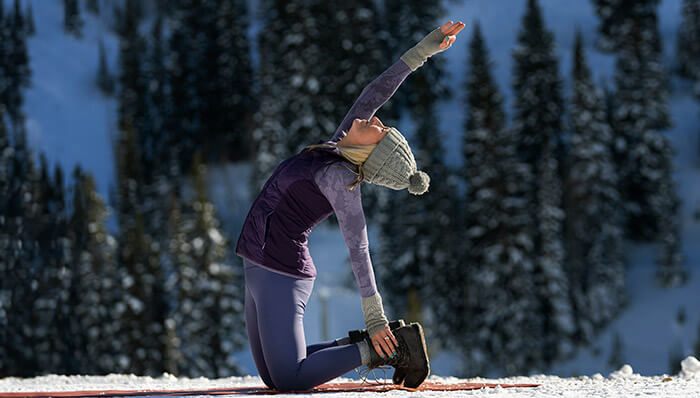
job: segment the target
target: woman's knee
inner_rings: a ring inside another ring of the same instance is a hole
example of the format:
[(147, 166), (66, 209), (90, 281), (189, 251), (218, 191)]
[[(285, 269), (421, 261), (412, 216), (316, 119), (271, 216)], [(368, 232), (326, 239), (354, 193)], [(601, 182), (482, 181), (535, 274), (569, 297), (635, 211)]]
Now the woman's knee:
[(308, 390), (316, 386), (309, 384), (309, 382), (302, 380), (294, 374), (279, 376), (273, 380), (277, 391), (283, 392), (298, 391), (303, 391)]

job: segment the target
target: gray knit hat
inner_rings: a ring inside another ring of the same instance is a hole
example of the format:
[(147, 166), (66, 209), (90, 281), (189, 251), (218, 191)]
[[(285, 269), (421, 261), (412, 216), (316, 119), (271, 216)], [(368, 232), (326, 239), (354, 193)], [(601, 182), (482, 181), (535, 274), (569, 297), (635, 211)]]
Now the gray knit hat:
[(407, 188), (411, 194), (420, 195), (428, 190), (430, 178), (425, 172), (417, 170), (415, 159), (406, 139), (396, 128), (391, 127), (388, 132), (369, 155), (362, 166), (365, 181), (397, 190)]

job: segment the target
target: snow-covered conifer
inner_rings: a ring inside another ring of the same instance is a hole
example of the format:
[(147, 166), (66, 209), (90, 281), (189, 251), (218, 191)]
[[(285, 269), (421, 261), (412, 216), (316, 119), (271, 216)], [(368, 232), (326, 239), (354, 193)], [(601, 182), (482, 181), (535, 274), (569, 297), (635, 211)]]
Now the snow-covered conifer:
[[(467, 115), (462, 150), (464, 161), (463, 177), (467, 186), (462, 227), (452, 232), (459, 235), (458, 268), (449, 271), (449, 276), (459, 288), (453, 311), (461, 316), (446, 319), (455, 337), (447, 341), (457, 345), (464, 358), (461, 371), (464, 376), (475, 376), (496, 368), (512, 375), (539, 365), (542, 360), (527, 353), (536, 345), (542, 325), (532, 275), (534, 253), (531, 240), (524, 234), (525, 228), (531, 223), (523, 196), (532, 179), (528, 166), (518, 160), (514, 131), (506, 128), (502, 97), (491, 75), (492, 67), (479, 23), (475, 23), (470, 44), (469, 72), (466, 79)], [(523, 318), (522, 313), (531, 314)]]
[(518, 44), (513, 53), (514, 63), (513, 80), (515, 112), (514, 126), (519, 136), (519, 155), (531, 168), (534, 177), (526, 195), (535, 217), (527, 233), (534, 242), (535, 253), (534, 268), (532, 272), (537, 288), (537, 295), (540, 307), (538, 311), (544, 321), (541, 338), (543, 360), (547, 364), (572, 351), (571, 341), (575, 330), (572, 310), (568, 296), (569, 282), (563, 270), (565, 255), (562, 238), (562, 230), (564, 215), (562, 208), (562, 183), (560, 175), (558, 155), (561, 149), (562, 119), (564, 105), (558, 68), (558, 61), (554, 53), (554, 38), (544, 25), (540, 8), (536, 0), (529, 0), (518, 36)]
[(619, 312), (626, 301), (624, 259), (622, 251), (622, 225), (624, 214), (620, 210), (620, 196), (617, 189), (618, 179), (612, 154), (612, 131), (607, 121), (607, 116), (603, 94), (592, 83), (590, 70), (586, 62), (581, 32), (576, 32), (572, 73), (573, 77), (573, 88), (570, 111), (571, 138), (569, 155), (567, 161), (567, 193), (566, 202), (567, 222), (566, 227), (567, 267), (579, 339), (585, 343), (591, 343), (595, 332), (605, 325)]
[(108, 213), (103, 200), (97, 192), (94, 178), (76, 165), (72, 173), (73, 179), (70, 216), (68, 226), (68, 231), (74, 271), (73, 288), (79, 295), (72, 309), (75, 323), (75, 331), (79, 333), (82, 345), (75, 348), (81, 374), (108, 373), (117, 368), (118, 352), (120, 351), (117, 319), (124, 304), (120, 299), (121, 283), (120, 273), (115, 260), (116, 241), (107, 230), (105, 224)]
[(184, 239), (184, 251), (180, 248), (174, 248), (178, 256), (176, 260), (177, 283), (177, 296), (178, 304), (172, 316), (180, 332), (181, 374), (191, 377), (225, 377), (241, 374), (239, 366), (232, 358), (233, 354), (247, 344), (247, 337), (243, 320), (243, 307), (244, 293), (242, 281), (239, 274), (235, 272), (233, 265), (227, 262), (226, 251), (227, 240), (222, 233), (212, 205), (207, 198), (205, 182), (205, 167), (196, 155), (194, 159), (194, 200), (181, 214), (181, 229), (175, 229), (183, 235), (174, 238), (180, 240)]
[(700, 72), (700, 41), (696, 38), (700, 37), (700, 0), (683, 0), (682, 13), (682, 19), (678, 31), (676, 43), (676, 52), (677, 72), (682, 76), (697, 82)]
[[(125, 271), (120, 282), (125, 304), (119, 320), (119, 332), (122, 349), (117, 371), (127, 371), (144, 375), (161, 374), (163, 371), (165, 346), (160, 336), (164, 333), (164, 324), (167, 311), (164, 292), (164, 274), (159, 262), (157, 245), (153, 244), (154, 239), (149, 233), (144, 208), (145, 188), (140, 151), (136, 129), (132, 127), (129, 116), (125, 121), (125, 129), (121, 130), (115, 148), (118, 194), (118, 207), (117, 216), (120, 233), (118, 239), (117, 260), (120, 268)], [(145, 203), (151, 207), (153, 203)]]
[[(27, 36), (25, 26), (24, 18), (18, 1), (15, 0), (13, 14), (5, 17), (3, 23), (5, 29), (4, 38), (3, 42), (0, 46), (5, 46), (4, 50), (5, 54), (4, 63), (4, 71), (2, 71), (7, 77), (4, 88), (0, 89), (0, 93), (5, 97), (0, 98), (0, 102), (6, 106), (6, 110), (11, 120), (15, 130), (23, 128), (25, 117), (22, 110), (24, 99), (23, 88), (31, 86), (31, 70), (29, 66), (29, 59), (26, 40)], [(0, 26), (0, 30), (4, 29)]]

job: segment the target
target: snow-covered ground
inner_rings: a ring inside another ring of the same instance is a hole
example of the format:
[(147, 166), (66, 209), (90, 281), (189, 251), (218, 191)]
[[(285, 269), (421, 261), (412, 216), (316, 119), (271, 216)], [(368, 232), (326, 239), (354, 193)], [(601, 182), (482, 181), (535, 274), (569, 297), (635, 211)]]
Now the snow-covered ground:
[[(655, 396), (700, 396), (700, 363), (695, 357), (688, 357), (683, 362), (683, 369), (678, 375), (640, 376), (627, 364), (605, 377), (599, 373), (589, 376), (566, 378), (548, 375), (535, 375), (528, 377), (516, 377), (493, 379), (476, 378), (462, 379), (450, 377), (431, 376), (425, 381), (439, 383), (454, 383), (463, 382), (517, 384), (542, 384), (538, 387), (504, 388), (497, 387), (465, 391), (423, 391), (413, 392), (402, 390), (391, 390), (391, 396), (431, 397), (458, 396), (480, 396), (487, 395), (493, 397), (509, 396), (530, 397), (583, 397), (638, 396), (642, 395)], [(156, 389), (179, 390), (194, 390), (212, 388), (253, 387), (264, 386), (259, 376), (234, 377), (215, 379), (195, 378), (197, 379), (177, 378), (168, 374), (156, 378), (127, 375), (90, 376), (61, 376), (53, 375), (24, 379), (8, 378), (0, 379), (0, 393), (5, 392), (76, 391), (107, 390), (149, 390)], [(386, 396), (384, 392), (334, 392), (333, 397)], [(378, 379), (369, 378), (368, 382), (392, 383), (389, 374), (386, 379), (382, 378)], [(319, 394), (280, 394), (276, 396), (298, 397), (303, 396), (314, 396)], [(350, 382), (355, 380), (340, 377), (331, 382)]]

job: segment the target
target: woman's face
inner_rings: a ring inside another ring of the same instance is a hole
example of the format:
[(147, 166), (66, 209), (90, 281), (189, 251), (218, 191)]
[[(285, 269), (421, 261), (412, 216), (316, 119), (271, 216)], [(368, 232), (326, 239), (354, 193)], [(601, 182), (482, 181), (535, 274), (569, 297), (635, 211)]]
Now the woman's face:
[(346, 136), (341, 139), (337, 144), (343, 146), (358, 145), (369, 145), (376, 144), (387, 134), (389, 127), (384, 126), (378, 117), (374, 116), (371, 120), (359, 119), (354, 119), (351, 127)]

